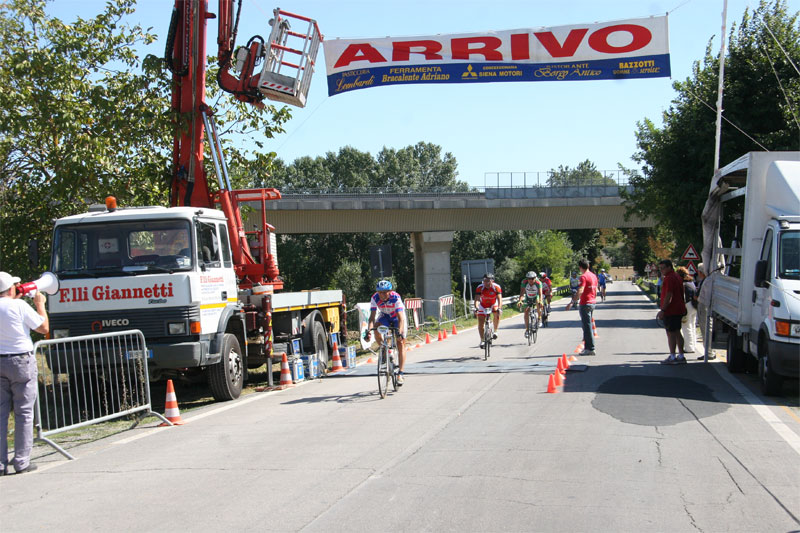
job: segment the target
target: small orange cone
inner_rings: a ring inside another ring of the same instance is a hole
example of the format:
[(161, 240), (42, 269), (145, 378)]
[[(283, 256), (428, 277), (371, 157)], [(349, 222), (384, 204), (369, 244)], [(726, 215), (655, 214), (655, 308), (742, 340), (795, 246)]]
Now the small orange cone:
[(338, 372), (344, 370), (339, 354), (338, 349), (335, 349), (333, 355), (333, 367), (331, 371), (333, 373)]
[(443, 333), (440, 329), (438, 332), (438, 341), (442, 341), (444, 340)]
[(556, 393), (559, 391), (558, 390), (555, 384), (555, 379), (554, 374), (550, 374), (547, 390), (547, 393)]
[[(173, 382), (170, 378), (167, 383), (165, 406), (165, 412), (164, 417), (174, 425), (183, 425), (184, 423), (181, 417), (174, 388)], [(165, 422), (159, 425), (162, 426), (169, 426)]]
[(457, 335), (457, 329), (455, 324), (453, 324), (452, 329), (452, 333), (453, 335)]
[(557, 376), (563, 375), (565, 371), (563, 364), (563, 360), (559, 357), (557, 361), (557, 367), (556, 365), (557, 373), (556, 371)]
[(283, 352), (282, 356), (280, 380), (279, 388), (284, 389), (293, 386), (292, 374), (288, 364), (287, 354)]
[(423, 346), (421, 345), (423, 344), (419, 343), (417, 344), (416, 344), (415, 348), (420, 348)]
[(553, 373), (555, 385), (558, 386), (562, 386), (563, 384), (563, 379), (561, 375), (560, 371), (557, 371)]
[(569, 361), (572, 362), (576, 362), (579, 360), (573, 355), (572, 354), (569, 358)]
[(593, 317), (591, 322), (593, 334), (593, 335), (596, 339), (598, 337), (596, 325)]
[(447, 334), (446, 330), (442, 330), (443, 339), (447, 339)]
[(426, 332), (425, 343), (425, 344), (429, 344), (431, 343), (431, 339), (429, 333)]
[(567, 358), (565, 353), (563, 354), (562, 355), (562, 366), (565, 371), (571, 366), (568, 359)]

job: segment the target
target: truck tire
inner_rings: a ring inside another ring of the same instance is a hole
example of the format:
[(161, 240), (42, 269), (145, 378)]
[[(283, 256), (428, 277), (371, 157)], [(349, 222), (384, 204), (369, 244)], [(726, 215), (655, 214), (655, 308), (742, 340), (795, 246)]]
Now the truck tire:
[(745, 371), (746, 367), (746, 355), (743, 351), (740, 345), (739, 339), (735, 331), (731, 329), (728, 331), (727, 348), (727, 367), (730, 373), (740, 373)]
[(330, 368), (329, 361), (329, 356), (327, 338), (324, 326), (315, 320), (313, 323), (313, 336), (314, 350), (317, 355), (319, 363), (320, 372), (325, 373)]
[(226, 332), (223, 339), (221, 361), (209, 367), (208, 374), (208, 381), (213, 397), (218, 401), (226, 401), (238, 398), (242, 391), (244, 379), (244, 362), (239, 342), (235, 335)]
[(762, 342), (759, 347), (759, 379), (762, 393), (768, 396), (773, 396), (780, 395), (782, 391), (783, 378), (774, 372), (770, 363), (768, 346), (766, 342)]

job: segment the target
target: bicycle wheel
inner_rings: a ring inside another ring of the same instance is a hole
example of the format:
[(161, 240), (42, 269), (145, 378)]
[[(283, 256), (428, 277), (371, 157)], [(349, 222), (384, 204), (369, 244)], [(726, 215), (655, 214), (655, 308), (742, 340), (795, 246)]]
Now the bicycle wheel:
[(484, 333), (484, 360), (488, 360), (490, 354), (490, 350), (492, 339), (492, 327), (489, 321), (491, 320), (491, 316), (488, 314), (485, 320)]
[(538, 334), (538, 316), (536, 312), (537, 311), (533, 311), (530, 321), (532, 331), (531, 335), (534, 343), (536, 343), (537, 338)]
[(388, 391), (389, 375), (388, 370), (389, 364), (387, 347), (384, 345), (380, 348), (377, 367), (378, 388), (379, 394), (382, 399), (385, 398)]

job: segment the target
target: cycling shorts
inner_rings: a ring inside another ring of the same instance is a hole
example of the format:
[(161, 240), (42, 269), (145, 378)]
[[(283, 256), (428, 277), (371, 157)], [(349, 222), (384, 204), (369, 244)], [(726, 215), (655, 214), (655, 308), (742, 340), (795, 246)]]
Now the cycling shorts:
[(497, 302), (496, 302), (489, 308), (484, 307), (479, 300), (476, 305), (476, 315), (487, 315), (493, 312), (499, 312), (499, 306)]
[(524, 301), (525, 305), (529, 307), (535, 305), (536, 305), (541, 302), (540, 296), (533, 297), (533, 298), (525, 296)]
[[(381, 314), (377, 319), (377, 323), (388, 327), (399, 328), (399, 321), (397, 317), (392, 317), (389, 315)], [(405, 338), (406, 332), (401, 330), (399, 333), (401, 338)]]

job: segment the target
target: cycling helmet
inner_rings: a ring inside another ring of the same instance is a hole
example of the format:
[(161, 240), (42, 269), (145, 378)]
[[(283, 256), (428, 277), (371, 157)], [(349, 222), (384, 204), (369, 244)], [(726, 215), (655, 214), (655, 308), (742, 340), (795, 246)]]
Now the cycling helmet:
[(545, 273), (544, 271), (540, 273), (541, 278), (542, 277), (546, 277), (547, 276), (546, 271)]
[(529, 271), (526, 275), (526, 278), (530, 278), (535, 279), (537, 278), (537, 274), (534, 272), (533, 271)]
[(490, 273), (486, 273), (484, 276), (484, 279), (487, 279), (494, 280), (494, 275)]
[(393, 287), (391, 281), (387, 280), (382, 280), (377, 283), (376, 291), (388, 291), (392, 290)]
[(601, 272), (605, 272), (605, 269), (601, 269)]

